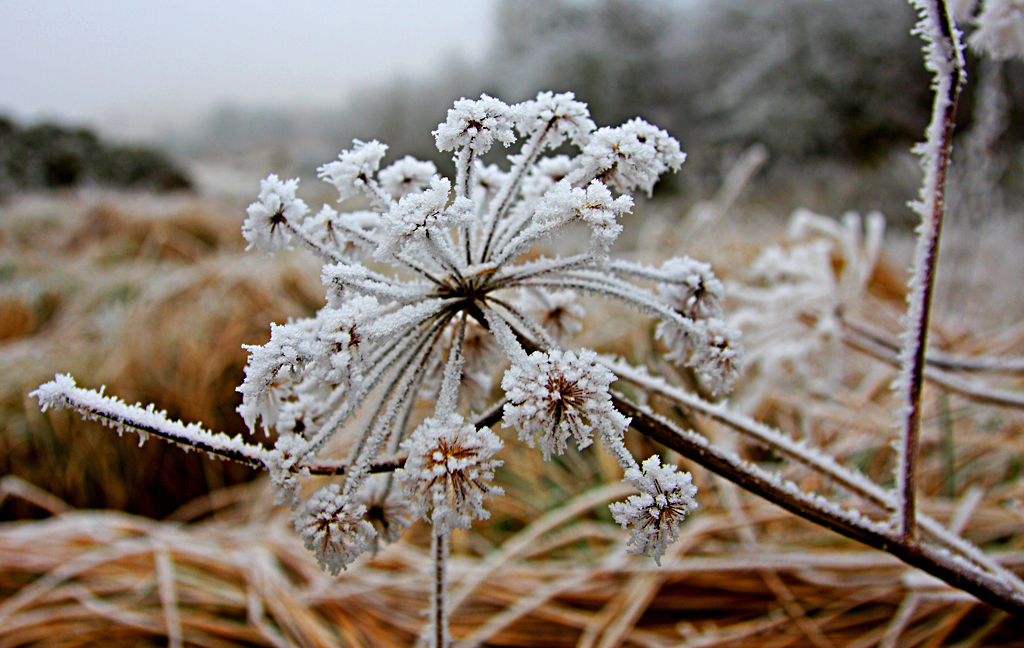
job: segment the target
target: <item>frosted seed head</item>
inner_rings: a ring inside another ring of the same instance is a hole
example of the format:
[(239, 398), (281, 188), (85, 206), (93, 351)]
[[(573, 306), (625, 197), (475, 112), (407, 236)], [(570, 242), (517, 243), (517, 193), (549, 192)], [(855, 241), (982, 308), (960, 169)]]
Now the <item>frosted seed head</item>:
[(343, 201), (366, 189), (368, 183), (379, 167), (380, 162), (387, 150), (387, 146), (375, 140), (364, 142), (358, 140), (353, 140), (353, 148), (342, 152), (338, 160), (324, 165), (318, 168), (318, 176), (335, 187), (339, 193), (339, 202)]
[(524, 293), (523, 300), (524, 310), (530, 315), (557, 341), (562, 342), (566, 341), (581, 331), (586, 313), (585, 309), (578, 302), (576, 293), (570, 290), (563, 290), (552, 292), (537, 290), (531, 290)]
[(547, 91), (539, 93), (535, 99), (524, 102), (514, 107), (517, 130), (525, 137), (548, 129), (546, 144), (551, 148), (557, 148), (568, 138), (574, 145), (581, 146), (586, 144), (590, 134), (596, 127), (589, 115), (589, 111), (586, 104), (575, 100), (574, 94), (570, 92), (558, 94)]
[(640, 188), (650, 195), (660, 175), (668, 170), (677, 171), (685, 160), (685, 154), (681, 152), (678, 142), (664, 131), (653, 126), (641, 119), (634, 119), (619, 127), (598, 129), (580, 155), (580, 171), (584, 178), (600, 178), (621, 193), (630, 193), (635, 189)]
[(420, 192), (428, 187), (437, 170), (433, 162), (427, 161), (421, 161), (411, 156), (407, 155), (379, 172), (377, 177), (382, 189), (397, 200), (408, 194)]
[(667, 276), (669, 280), (658, 284), (658, 291), (675, 310), (685, 317), (696, 320), (722, 316), (724, 312), (721, 303), (725, 295), (724, 285), (714, 274), (710, 265), (687, 257), (676, 257), (666, 261), (661, 268), (661, 272)]
[(559, 182), (568, 176), (573, 169), (573, 160), (564, 154), (539, 159), (535, 165), (531, 168), (529, 173), (523, 182), (522, 193), (529, 200), (539, 198), (551, 189)]
[(276, 175), (272, 174), (262, 181), (258, 199), (247, 208), (247, 217), (242, 226), (242, 235), (249, 243), (246, 249), (255, 248), (270, 254), (290, 248), (292, 236), (284, 224), (298, 226), (309, 211), (305, 203), (294, 196), (299, 182), (296, 178), (282, 183)]
[(501, 384), (508, 400), (504, 407), (503, 414), (505, 423), (519, 431), (519, 438), (530, 446), (539, 445), (546, 461), (553, 454), (562, 454), (567, 446), (566, 442), (571, 435), (581, 449), (591, 445), (593, 433), (612, 438), (620, 438), (629, 422), (612, 406), (609, 387), (614, 380), (612, 373), (596, 362), (596, 353), (584, 349), (578, 357), (573, 351), (553, 350), (549, 352), (534, 352), (522, 362), (513, 364), (505, 374)]
[(624, 479), (637, 488), (639, 494), (631, 496), (624, 502), (611, 504), (610, 508), (615, 521), (630, 532), (630, 553), (651, 556), (659, 564), (669, 544), (677, 540), (679, 524), (698, 507), (695, 497), (697, 490), (693, 484), (689, 473), (679, 472), (676, 466), (670, 464), (662, 466), (660, 458), (656, 455), (646, 459), (640, 467), (627, 470)]
[(429, 232), (462, 224), (472, 217), (472, 204), (466, 199), (459, 199), (448, 205), (451, 188), (450, 180), (435, 176), (431, 180), (429, 188), (421, 192), (406, 195), (386, 213), (382, 217), (382, 229), (380, 246), (374, 256), (379, 260), (386, 259), (411, 242), (423, 239)]
[(513, 131), (512, 112), (508, 105), (485, 94), (478, 100), (468, 100), (464, 98), (456, 101), (453, 108), (448, 110), (446, 122), (440, 124), (433, 134), (439, 151), (452, 151), (468, 147), (477, 157), (490, 149), (495, 139), (507, 147), (516, 140)]
[(713, 395), (728, 393), (733, 382), (740, 376), (742, 356), (741, 332), (730, 327), (720, 318), (711, 318), (706, 320), (661, 321), (656, 330), (656, 336), (664, 341), (669, 348), (666, 358), (678, 365), (693, 368)]
[(383, 475), (372, 475), (360, 498), (361, 503), (367, 508), (363, 518), (372, 525), (376, 533), (375, 541), (380, 540), (390, 543), (397, 541), (411, 523), (409, 508), (407, 503), (400, 493), (393, 489), (386, 490), (387, 477)]
[(304, 540), (306, 548), (313, 552), (322, 569), (336, 575), (372, 546), (376, 533), (372, 525), (365, 520), (366, 506), (348, 501), (340, 493), (340, 485), (332, 484), (317, 491), (295, 517), (296, 530)]
[(503, 446), (501, 439), (487, 428), (477, 428), (455, 413), (426, 419), (401, 446), (409, 455), (404, 467), (394, 473), (408, 500), (413, 517), (431, 522), (437, 531), (446, 533), (456, 528), (470, 528), (473, 519), (487, 519), (490, 515), (483, 507), (484, 499), (503, 494), (503, 489), (492, 484), (495, 469), (504, 462), (492, 458)]

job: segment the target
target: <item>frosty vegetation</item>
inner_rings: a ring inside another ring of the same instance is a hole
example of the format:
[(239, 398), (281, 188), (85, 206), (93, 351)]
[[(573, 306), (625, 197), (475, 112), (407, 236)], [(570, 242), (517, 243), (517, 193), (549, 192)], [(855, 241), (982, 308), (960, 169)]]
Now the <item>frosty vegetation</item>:
[[(637, 493), (610, 507), (612, 518), (629, 532), (628, 550), (662, 561), (681, 524), (698, 506), (690, 476), (656, 455), (637, 462), (623, 441), (630, 426), (734, 483), (822, 526), (881, 549), (1017, 615), (1024, 612), (1024, 583), (983, 552), (914, 508), (913, 472), (917, 433), (911, 412), (919, 402), (930, 286), (934, 281), (934, 256), (949, 149), (948, 128), (962, 78), (959, 36), (942, 4), (917, 0), (930, 69), (936, 76), (935, 116), (922, 152), (927, 177), (918, 207), (924, 219), (903, 349), (901, 387), (907, 394), (898, 489), (892, 492), (808, 446), (709, 399), (726, 395), (740, 372), (742, 346), (722, 304), (727, 289), (706, 262), (678, 257), (656, 266), (611, 258), (610, 252), (638, 190), (649, 194), (661, 175), (679, 169), (686, 157), (669, 133), (638, 118), (617, 127), (597, 127), (574, 95), (545, 92), (514, 106), (488, 96), (458, 101), (433, 133), (438, 150), (453, 154), (455, 178), (440, 177), (432, 163), (406, 157), (382, 167), (387, 146), (360, 140), (318, 171), (344, 201), (357, 196), (367, 208), (343, 213), (325, 204), (315, 215), (297, 195), (298, 181), (266, 177), (241, 229), (250, 246), (268, 254), (299, 247), (321, 260), (327, 303), (312, 317), (273, 326), (267, 344), (249, 346), (239, 412), (253, 433), (261, 429), (277, 435), (272, 448), (171, 421), (161, 413), (78, 387), (70, 376), (59, 376), (33, 393), (43, 408), (71, 408), (111, 425), (265, 468), (280, 502), (291, 505), (295, 528), (323, 568), (334, 575), (383, 542), (394, 542), (415, 519), (432, 525), (434, 568), (428, 636), (434, 646), (448, 646), (446, 566), (450, 533), (489, 517), (487, 502), (504, 494), (493, 478), (502, 465), (502, 439), (489, 428), (500, 422), (546, 459), (596, 442), (616, 460)], [(824, 336), (841, 334), (843, 299), (863, 288), (878, 254), (883, 226), (879, 216), (847, 221), (840, 226), (807, 213), (796, 220), (795, 229), (824, 235), (843, 248), (850, 260), (842, 277), (831, 279), (828, 249), (812, 242), (785, 255), (770, 251), (758, 262), (768, 287), (739, 295), (747, 305), (732, 321), (756, 317), (759, 310), (811, 309)], [(667, 359), (693, 373), (701, 394), (691, 393), (641, 368), (570, 345), (585, 316), (581, 293), (616, 300), (654, 318)], [(809, 492), (612, 390), (617, 381), (723, 424), (824, 476), (863, 507)], [(538, 256), (539, 245), (573, 232), (579, 249), (565, 256)], [(753, 359), (767, 370), (807, 349), (784, 339), (774, 354)], [(514, 148), (506, 165), (486, 164), (481, 159), (498, 144)], [(315, 474), (336, 477), (311, 494), (304, 487)], [(492, 367), (508, 365), (499, 385), (491, 385)], [(324, 456), (337, 447), (348, 448), (343, 461)], [(416, 411), (425, 402), (434, 404), (426, 417)], [(498, 403), (483, 398), (500, 391)]]
[[(669, 347), (668, 358), (694, 371), (710, 394), (726, 394), (740, 367), (739, 333), (723, 322), (723, 288), (708, 265), (686, 258), (669, 260), (659, 267), (611, 259), (608, 252), (622, 229), (618, 219), (632, 209), (634, 190), (650, 193), (661, 174), (679, 169), (685, 158), (672, 136), (638, 118), (617, 127), (597, 128), (574, 95), (546, 93), (512, 106), (491, 97), (458, 101), (434, 132), (439, 151), (452, 151), (457, 171), (454, 180), (438, 176), (432, 164), (407, 157), (381, 169), (387, 147), (377, 141), (360, 142), (320, 169), (320, 176), (337, 189), (340, 201), (361, 194), (371, 208), (342, 214), (326, 204), (316, 215), (296, 195), (298, 181), (266, 178), (241, 230), (251, 247), (270, 254), (299, 246), (321, 259), (328, 303), (313, 317), (272, 326), (270, 342), (250, 348), (239, 411), (252, 431), (262, 428), (277, 433), (273, 450), (168, 420), (159, 413), (78, 388), (69, 376), (59, 376), (34, 392), (43, 408), (71, 407), (123, 429), (160, 436), (183, 445), (266, 467), (279, 500), (293, 506), (295, 528), (326, 571), (337, 573), (381, 541), (394, 541), (413, 518), (433, 525), (437, 565), (433, 632), (437, 645), (446, 645), (443, 570), (449, 533), (487, 517), (486, 500), (503, 492), (492, 483), (503, 441), (471, 416), (470, 394), (490, 393), (489, 370), (503, 354), (509, 366), (499, 385), (505, 396), (500, 405), (505, 424), (548, 460), (574, 443), (582, 450), (597, 440), (616, 459), (639, 494), (611, 507), (614, 519), (630, 532), (630, 550), (660, 560), (685, 517), (698, 507), (689, 475), (653, 456), (639, 464), (625, 447), (623, 436), (630, 422), (613, 404), (610, 388), (616, 377), (591, 350), (564, 347), (586, 313), (575, 297), (584, 292), (623, 302), (660, 320), (657, 333)], [(589, 243), (570, 256), (533, 257), (534, 246), (574, 229), (588, 233)], [(326, 469), (318, 455), (336, 435), (346, 437), (347, 460)], [(506, 169), (479, 160), (497, 143), (507, 146), (522, 142)], [(339, 481), (304, 496), (303, 485), (312, 473), (339, 473)], [(417, 423), (412, 410), (422, 398), (436, 402), (432, 415)], [(578, 150), (574, 156), (549, 153), (566, 143)], [(369, 509), (384, 510), (383, 519), (369, 520)], [(394, 474), (378, 481), (372, 474), (388, 468)]]

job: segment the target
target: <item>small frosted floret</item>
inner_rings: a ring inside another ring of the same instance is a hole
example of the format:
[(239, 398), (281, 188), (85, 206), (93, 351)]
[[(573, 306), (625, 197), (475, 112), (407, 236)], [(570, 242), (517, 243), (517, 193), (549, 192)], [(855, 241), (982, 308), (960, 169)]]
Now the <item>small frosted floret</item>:
[(969, 40), (970, 45), (979, 51), (987, 54), (996, 59), (1024, 58), (1024, 0), (985, 0), (982, 11), (977, 20), (978, 28), (971, 36)]
[(558, 155), (539, 159), (524, 180), (522, 192), (525, 197), (532, 199), (541, 197), (572, 172), (573, 168), (573, 160), (565, 155)]
[(713, 273), (710, 264), (697, 261), (687, 257), (679, 258), (668, 259), (661, 267), (661, 272), (671, 277), (671, 281), (667, 281), (658, 285), (659, 292), (681, 316), (696, 320), (715, 317), (720, 318), (724, 313), (721, 303), (724, 298), (725, 292), (723, 284)]
[(503, 414), (505, 422), (517, 430), (520, 439), (532, 447), (538, 444), (546, 461), (553, 453), (561, 454), (566, 450), (568, 437), (573, 436), (581, 449), (591, 445), (594, 431), (606, 438), (613, 439), (621, 437), (629, 421), (613, 407), (609, 390), (610, 385), (615, 379), (612, 373), (596, 362), (596, 353), (584, 349), (578, 357), (573, 351), (553, 350), (549, 352), (534, 352), (521, 363), (514, 363), (503, 376), (502, 385), (509, 402), (505, 404)]
[(507, 146), (514, 142), (512, 111), (508, 105), (499, 100), (485, 94), (478, 100), (469, 100), (464, 98), (456, 101), (453, 108), (448, 110), (446, 122), (439, 125), (433, 133), (438, 151), (451, 151), (467, 147), (477, 156), (487, 152), (496, 140)]
[(679, 366), (692, 367), (703, 380), (707, 388), (715, 395), (727, 393), (740, 374), (742, 357), (741, 332), (730, 327), (721, 318), (710, 318), (705, 320), (687, 321), (685, 325), (674, 321), (661, 321), (656, 330), (656, 336), (664, 341), (669, 350), (665, 357)]
[(295, 198), (295, 192), (298, 186), (298, 180), (294, 179), (283, 182), (275, 175), (271, 174), (261, 182), (257, 202), (252, 203), (247, 209), (247, 217), (242, 226), (243, 237), (250, 243), (246, 249), (255, 248), (270, 254), (290, 248), (292, 237), (286, 225), (298, 226), (309, 211), (303, 200)]
[(368, 189), (370, 182), (387, 150), (387, 146), (375, 140), (368, 142), (363, 142), (357, 139), (353, 141), (353, 148), (342, 152), (338, 160), (319, 167), (318, 176), (335, 187), (339, 193), (339, 202)]
[(295, 519), (296, 530), (304, 540), (306, 548), (313, 552), (322, 569), (336, 575), (372, 546), (376, 533), (372, 525), (365, 520), (366, 506), (346, 500), (340, 493), (340, 485), (332, 484), (317, 491), (304, 506)]
[(572, 187), (568, 182), (562, 180), (546, 193), (536, 208), (536, 219), (552, 228), (568, 224), (575, 221), (582, 221), (592, 229), (591, 246), (594, 251), (605, 255), (622, 230), (617, 218), (630, 212), (634, 202), (630, 196), (621, 196), (615, 199), (604, 184), (596, 180), (592, 181), (586, 188)]
[(662, 466), (660, 458), (656, 455), (645, 460), (641, 466), (627, 469), (624, 479), (637, 488), (639, 494), (631, 496), (624, 502), (613, 504), (609, 507), (616, 522), (631, 533), (628, 543), (632, 554), (652, 556), (659, 566), (669, 544), (677, 540), (679, 524), (698, 507), (695, 497), (697, 489), (692, 483), (690, 474), (678, 471), (677, 467), (670, 464)]
[(433, 162), (419, 160), (411, 156), (407, 155), (379, 172), (378, 177), (382, 189), (397, 200), (409, 194), (419, 192), (427, 188), (438, 171)]
[(596, 178), (612, 186), (622, 193), (629, 193), (638, 187), (650, 195), (660, 175), (669, 170), (678, 171), (685, 159), (685, 154), (681, 152), (678, 142), (664, 131), (637, 117), (619, 127), (597, 129), (580, 155), (580, 171), (586, 178)]
[(525, 309), (555, 340), (560, 342), (568, 340), (582, 330), (586, 311), (578, 302), (576, 292), (569, 290), (563, 290), (551, 292), (533, 290), (526, 293), (523, 300)]
[(463, 198), (457, 199), (448, 206), (451, 189), (450, 180), (435, 176), (431, 179), (430, 188), (422, 192), (406, 195), (382, 217), (383, 236), (375, 257), (379, 259), (384, 259), (398, 251), (410, 242), (426, 238), (432, 230), (436, 236), (441, 228), (448, 228), (463, 224), (472, 216), (472, 202)]
[(489, 519), (489, 512), (483, 508), (485, 498), (504, 494), (503, 489), (492, 484), (495, 469), (504, 462), (492, 458), (503, 446), (501, 439), (487, 428), (477, 428), (455, 413), (426, 419), (401, 446), (409, 455), (404, 467), (394, 473), (408, 500), (413, 517), (429, 521), (437, 530), (448, 532), (456, 528), (470, 528), (473, 519)]
[(547, 130), (546, 144), (551, 148), (557, 148), (568, 138), (572, 143), (581, 146), (585, 145), (591, 132), (597, 127), (590, 118), (587, 104), (575, 100), (574, 94), (571, 92), (556, 94), (549, 91), (539, 93), (536, 99), (524, 102), (516, 106), (516, 125), (521, 134), (526, 135)]

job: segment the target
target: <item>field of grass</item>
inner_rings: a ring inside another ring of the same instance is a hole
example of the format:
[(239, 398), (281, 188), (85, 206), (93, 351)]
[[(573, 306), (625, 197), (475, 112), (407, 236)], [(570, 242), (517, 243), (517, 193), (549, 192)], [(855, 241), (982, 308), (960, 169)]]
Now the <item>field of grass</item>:
[[(27, 393), (58, 372), (68, 372), (129, 401), (153, 402), (173, 416), (233, 434), (245, 431), (235, 409), (246, 356), (240, 345), (266, 342), (270, 322), (312, 313), (323, 301), (317, 268), (302, 255), (246, 253), (238, 230), (244, 205), (194, 198), (85, 194), (14, 198), (0, 212), (0, 472), (0, 645), (391, 646), (411, 645), (420, 631), (429, 583), (429, 529), (424, 524), (334, 578), (322, 572), (290, 527), (286, 508), (274, 506), (264, 477), (154, 440), (144, 445), (66, 412), (41, 412)], [(699, 505), (660, 567), (625, 552), (625, 537), (605, 506), (630, 492), (615, 461), (601, 453), (571, 451), (549, 463), (499, 429), (507, 444), (497, 479), (507, 494), (491, 504), (492, 518), (452, 537), (452, 636), (468, 646), (864, 646), (1019, 645), (1021, 622), (895, 560), (807, 523), (680, 459), (699, 487)], [(750, 365), (731, 400), (734, 407), (820, 448), (884, 485), (892, 485), (896, 400), (889, 387), (897, 371), (840, 331), (822, 336), (818, 310), (781, 307), (745, 332)], [(987, 550), (1019, 574), (1024, 573), (1024, 414), (1020, 405), (988, 402), (977, 393), (1021, 394), (1020, 370), (956, 375), (953, 383), (925, 385), (920, 486), (922, 510)], [(934, 348), (957, 356), (1013, 358), (1024, 345), (1021, 233), (1011, 221), (948, 228), (931, 341)], [(764, 247), (801, 245), (786, 238), (783, 215), (762, 213), (754, 200), (730, 211), (650, 203), (626, 227), (638, 233), (619, 253), (653, 262), (678, 253), (710, 261), (739, 298), (767, 287), (750, 273)], [(844, 300), (843, 320), (883, 342), (895, 338), (903, 308), (909, 237), (891, 232), (863, 290)], [(575, 345), (617, 354), (667, 372), (649, 319), (596, 303)], [(651, 406), (809, 490), (827, 490), (830, 485), (715, 423), (654, 400)], [(834, 245), (828, 266), (838, 279), (859, 262)], [(626, 438), (637, 457), (663, 450), (644, 437)], [(801, 353), (779, 358), (778, 348), (791, 342)]]

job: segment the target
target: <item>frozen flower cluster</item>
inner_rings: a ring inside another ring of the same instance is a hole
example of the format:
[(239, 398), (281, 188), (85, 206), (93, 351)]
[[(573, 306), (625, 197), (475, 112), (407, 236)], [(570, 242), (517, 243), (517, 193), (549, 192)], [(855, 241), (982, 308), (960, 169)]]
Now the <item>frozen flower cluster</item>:
[[(319, 169), (319, 176), (338, 190), (339, 202), (361, 195), (365, 209), (345, 212), (326, 205), (314, 215), (296, 195), (298, 181), (266, 178), (242, 228), (249, 245), (270, 254), (298, 246), (322, 260), (327, 303), (312, 317), (273, 326), (267, 344), (250, 346), (239, 411), (251, 429), (276, 433), (273, 450), (247, 445), (230, 456), (265, 465), (280, 500), (292, 503), (296, 528), (324, 568), (335, 574), (383, 539), (393, 540), (409, 521), (396, 519), (404, 511), (433, 525), (436, 539), (487, 517), (486, 500), (503, 492), (493, 482), (502, 440), (468, 413), (490, 389), (493, 369), (508, 363), (502, 382), (504, 423), (546, 458), (565, 452), (570, 437), (582, 449), (599, 437), (640, 493), (614, 508), (616, 520), (631, 529), (633, 550), (660, 558), (683, 518), (695, 505), (689, 479), (655, 457), (638, 466), (622, 440), (630, 421), (614, 408), (611, 386), (617, 378), (591, 350), (563, 347), (582, 327), (586, 313), (576, 296), (586, 294), (617, 300), (655, 318), (670, 359), (691, 369), (711, 392), (725, 392), (738, 372), (739, 334), (722, 321), (723, 286), (707, 265), (690, 259), (672, 259), (659, 267), (609, 258), (636, 189), (649, 193), (662, 173), (678, 170), (685, 158), (674, 138), (642, 120), (598, 129), (574, 95), (546, 93), (512, 106), (491, 97), (458, 101), (434, 133), (438, 150), (453, 152), (455, 179), (441, 177), (432, 163), (405, 157), (381, 168), (388, 148), (378, 141), (359, 142)], [(589, 232), (589, 241), (569, 256), (537, 256), (538, 246), (569, 230)], [(343, 437), (349, 454), (339, 470), (325, 472), (320, 454), (334, 437)], [(43, 406), (74, 406), (81, 393), (41, 387)], [(480, 160), (496, 144), (509, 145), (523, 143), (504, 168)], [(168, 426), (160, 435), (187, 445), (234, 447), (199, 433), (183, 440)], [(340, 475), (338, 481), (304, 497), (303, 486), (312, 473)], [(92, 415), (113, 403), (97, 397), (84, 409)], [(417, 404), (433, 403), (433, 411), (422, 421)], [(130, 407), (115, 420), (132, 428)], [(387, 469), (395, 472), (382, 481), (370, 477)], [(576, 155), (550, 153), (573, 146)], [(438, 540), (440, 561), (448, 543)]]
[(677, 539), (680, 522), (698, 507), (694, 497), (698, 489), (692, 484), (690, 473), (680, 473), (674, 465), (662, 465), (659, 456), (652, 456), (643, 462), (641, 466), (626, 470), (625, 478), (638, 489), (639, 494), (631, 496), (623, 503), (611, 504), (611, 510), (615, 521), (631, 531), (630, 544), (632, 553), (653, 556), (658, 565), (669, 544)]

